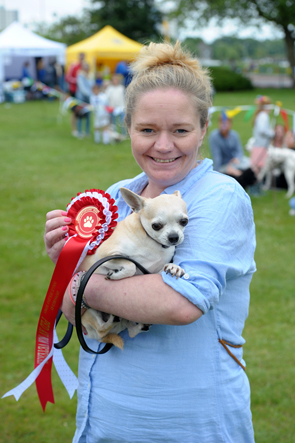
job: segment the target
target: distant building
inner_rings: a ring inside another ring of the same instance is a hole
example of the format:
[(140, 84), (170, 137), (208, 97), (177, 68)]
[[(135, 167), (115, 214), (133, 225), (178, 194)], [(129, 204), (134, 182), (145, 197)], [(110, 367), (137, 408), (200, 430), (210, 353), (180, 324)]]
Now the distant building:
[(5, 6), (0, 6), (0, 31), (7, 27), (8, 26), (15, 21), (18, 21), (19, 17), (18, 11), (16, 10), (7, 10), (3, 7)]

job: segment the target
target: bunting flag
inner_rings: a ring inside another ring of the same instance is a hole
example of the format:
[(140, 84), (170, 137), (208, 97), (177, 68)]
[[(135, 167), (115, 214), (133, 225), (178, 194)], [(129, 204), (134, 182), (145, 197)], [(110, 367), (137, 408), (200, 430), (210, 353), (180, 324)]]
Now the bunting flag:
[(256, 106), (252, 106), (246, 113), (244, 119), (244, 121), (249, 121), (254, 114), (256, 109)]
[(242, 111), (243, 110), (239, 107), (237, 107), (231, 110), (227, 110), (225, 111), (228, 118), (230, 118), (230, 119), (234, 117)]
[(285, 125), (285, 131), (288, 131), (289, 129), (289, 123), (288, 116), (285, 110), (284, 109), (280, 109), (280, 114), (282, 117), (284, 121)]

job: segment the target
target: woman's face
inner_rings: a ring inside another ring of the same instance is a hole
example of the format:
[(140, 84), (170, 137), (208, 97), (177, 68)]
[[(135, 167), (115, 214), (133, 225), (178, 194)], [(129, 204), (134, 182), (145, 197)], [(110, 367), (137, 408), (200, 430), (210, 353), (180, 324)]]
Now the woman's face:
[(133, 155), (137, 163), (149, 178), (149, 185), (159, 190), (159, 193), (167, 187), (180, 182), (197, 164), (197, 157), (198, 151), (206, 132), (207, 126), (201, 130), (200, 119), (196, 112), (192, 102), (186, 94), (179, 90), (172, 89), (158, 89), (143, 94), (139, 99), (132, 117), (129, 130)]

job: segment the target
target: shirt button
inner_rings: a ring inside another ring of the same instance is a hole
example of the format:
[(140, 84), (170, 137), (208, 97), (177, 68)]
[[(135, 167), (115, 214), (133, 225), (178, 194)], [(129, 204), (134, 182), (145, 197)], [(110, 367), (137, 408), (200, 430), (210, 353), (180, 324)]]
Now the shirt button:
[(189, 274), (185, 273), (187, 274), (184, 274), (183, 278), (187, 280), (189, 279)]

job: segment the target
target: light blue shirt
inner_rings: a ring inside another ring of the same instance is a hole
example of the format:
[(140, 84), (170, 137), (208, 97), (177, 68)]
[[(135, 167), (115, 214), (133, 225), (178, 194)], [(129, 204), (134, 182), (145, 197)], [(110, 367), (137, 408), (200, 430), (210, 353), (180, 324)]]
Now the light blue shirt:
[[(248, 314), (250, 281), (256, 269), (254, 260), (255, 240), (255, 230), (250, 199), (239, 184), (232, 178), (213, 171), (211, 160), (205, 159), (180, 182), (164, 191), (169, 194), (179, 189), (188, 207), (189, 222), (185, 230), (185, 240), (176, 249), (174, 261), (186, 270), (185, 278), (176, 279), (162, 272), (164, 282), (186, 297), (205, 313), (200, 319), (187, 326), (153, 325), (149, 332), (142, 333), (131, 339), (125, 330), (122, 334), (125, 343), (123, 351), (114, 347), (106, 354), (98, 356), (80, 352), (77, 427), (73, 442), (86, 443), (253, 443), (254, 439), (250, 407), (250, 388), (246, 373), (219, 343), (218, 339), (222, 338), (232, 344), (241, 345), (245, 342), (241, 334)], [(147, 176), (143, 173), (133, 179), (123, 181), (112, 186), (108, 191), (116, 200), (120, 221), (131, 211), (119, 194), (119, 189), (122, 185), (139, 194), (148, 182)], [(244, 364), (242, 348), (230, 348), (231, 352)], [(86, 340), (95, 351), (102, 346), (94, 340)]]

